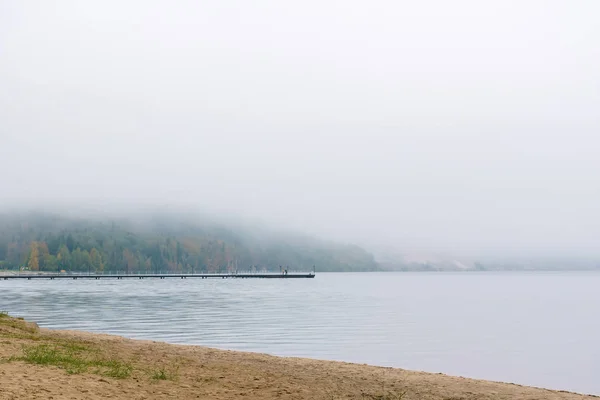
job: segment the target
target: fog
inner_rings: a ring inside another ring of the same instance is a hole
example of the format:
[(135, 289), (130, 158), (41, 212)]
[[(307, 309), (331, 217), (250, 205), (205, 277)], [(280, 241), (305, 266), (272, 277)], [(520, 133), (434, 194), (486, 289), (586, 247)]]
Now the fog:
[(463, 254), (597, 255), (600, 232), (600, 45), (600, 4), (596, 1), (355, 1), (125, 1), (0, 1), (0, 202), (3, 207), (159, 207), (194, 209), (258, 220), (273, 226), (378, 248)]

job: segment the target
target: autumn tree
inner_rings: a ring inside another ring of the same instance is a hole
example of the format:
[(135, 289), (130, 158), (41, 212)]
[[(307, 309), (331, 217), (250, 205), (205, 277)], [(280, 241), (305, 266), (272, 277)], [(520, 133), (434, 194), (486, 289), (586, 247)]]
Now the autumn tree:
[(123, 257), (125, 261), (126, 273), (129, 273), (128, 274), (132, 272), (136, 269), (137, 260), (134, 254), (127, 248), (123, 250)]
[(40, 241), (42, 242), (36, 242), (36, 246), (38, 251), (38, 256), (39, 268), (42, 270), (46, 270), (46, 264), (49, 263), (50, 259), (50, 254), (47, 243), (44, 241)]
[(90, 252), (90, 260), (91, 268), (96, 272), (101, 272), (104, 270), (104, 266), (101, 254), (100, 253), (96, 248), (92, 248)]
[(32, 242), (30, 246), (30, 249), (29, 260), (27, 265), (30, 271), (38, 271), (39, 269), (39, 254), (38, 249), (37, 242)]

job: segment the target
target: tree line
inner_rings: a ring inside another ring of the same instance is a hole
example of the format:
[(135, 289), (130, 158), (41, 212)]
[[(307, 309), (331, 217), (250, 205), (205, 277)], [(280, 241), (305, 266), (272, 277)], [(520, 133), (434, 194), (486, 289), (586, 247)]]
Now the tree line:
[(278, 271), (280, 266), (286, 269), (307, 271), (312, 269), (314, 264), (320, 271), (357, 271), (374, 270), (378, 268), (371, 254), (356, 246), (335, 244), (300, 236), (274, 234), (265, 236), (263, 232), (255, 232), (251, 229), (235, 229), (222, 225), (185, 221), (172, 217), (150, 218), (144, 223), (135, 223), (125, 220), (113, 220), (71, 219), (55, 215), (37, 214), (21, 215), (0, 215), (0, 269), (28, 269), (32, 271), (44, 271), (148, 273), (168, 272), (173, 273), (220, 273), (240, 271)]

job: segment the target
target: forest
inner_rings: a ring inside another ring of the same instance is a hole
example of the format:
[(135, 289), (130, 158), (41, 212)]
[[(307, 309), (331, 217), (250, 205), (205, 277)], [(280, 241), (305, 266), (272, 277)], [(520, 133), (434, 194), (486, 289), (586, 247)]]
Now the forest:
[(259, 227), (222, 223), (184, 215), (166, 214), (139, 215), (134, 218), (78, 217), (38, 212), (0, 214), (0, 269), (17, 269), (35, 271), (109, 273), (222, 273), (240, 271), (279, 271), (281, 267), (293, 271), (310, 271), (314, 268), (318, 271), (376, 271), (379, 267), (371, 254), (356, 246), (329, 242), (298, 234), (275, 232)]

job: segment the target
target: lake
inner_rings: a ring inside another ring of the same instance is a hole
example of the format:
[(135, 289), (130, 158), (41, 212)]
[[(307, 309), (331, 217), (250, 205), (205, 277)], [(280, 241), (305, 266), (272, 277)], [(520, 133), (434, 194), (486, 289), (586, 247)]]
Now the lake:
[(600, 321), (598, 314), (600, 303), (600, 273), (568, 272), (559, 273), (471, 272), (465, 273), (318, 273), (315, 279), (212, 279), (78, 280), (0, 280), (0, 309), (36, 322), (44, 328), (77, 329), (173, 343), (202, 345), (220, 348), (372, 364), (517, 383), (600, 395)]

